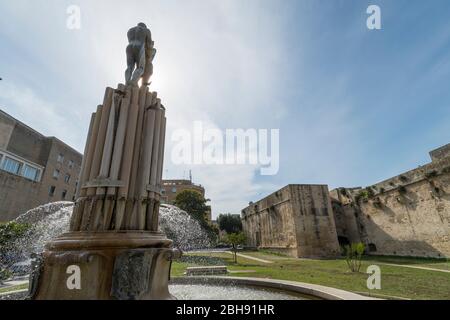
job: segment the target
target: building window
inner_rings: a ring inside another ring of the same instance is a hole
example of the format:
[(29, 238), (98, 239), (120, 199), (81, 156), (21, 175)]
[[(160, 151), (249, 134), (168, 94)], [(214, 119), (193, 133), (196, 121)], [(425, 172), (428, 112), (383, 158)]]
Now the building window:
[(20, 162), (8, 157), (5, 157), (5, 159), (3, 163), (3, 170), (4, 170), (10, 173), (18, 175), (20, 171), (21, 165), (21, 163)]
[(70, 170), (71, 169), (74, 167), (74, 161), (72, 160), (70, 160), (68, 165)]
[(63, 154), (59, 154), (57, 158), (57, 162), (59, 163), (63, 163), (64, 159), (64, 155)]
[(55, 186), (50, 186), (49, 189), (49, 196), (52, 197), (53, 197), (55, 192), (56, 188)]
[(60, 174), (60, 171), (57, 169), (55, 169), (53, 173), (53, 177), (54, 179), (58, 179)]
[(65, 200), (67, 194), (67, 190), (63, 190), (62, 195), (62, 200)]
[(172, 189), (172, 193), (176, 193), (177, 192), (177, 188), (173, 187)]
[(64, 178), (64, 182), (67, 183), (71, 182), (70, 181), (71, 176), (68, 174), (66, 174)]
[(28, 179), (35, 181), (37, 181), (39, 177), (38, 174), (39, 174), (39, 170), (36, 168), (32, 167), (28, 165), (25, 165), (23, 172), (23, 176)]
[(164, 195), (165, 193), (165, 189), (161, 189), (161, 194)]
[(0, 169), (8, 172), (12, 174), (18, 175), (30, 180), (35, 181), (39, 181), (41, 177), (42, 169), (32, 164), (29, 164), (14, 157), (10, 157), (4, 154), (0, 153)]

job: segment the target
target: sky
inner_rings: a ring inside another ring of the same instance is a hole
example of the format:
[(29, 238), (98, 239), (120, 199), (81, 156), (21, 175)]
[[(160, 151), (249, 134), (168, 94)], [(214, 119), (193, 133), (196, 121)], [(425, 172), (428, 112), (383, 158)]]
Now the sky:
[[(79, 151), (83, 151), (91, 114), (102, 101), (105, 87), (124, 82), (126, 30), (142, 21), (151, 29), (157, 51), (151, 89), (157, 92), (167, 110), (168, 123), (164, 178), (188, 178), (191, 169), (193, 181), (204, 186), (215, 216), (221, 213), (238, 213), (252, 201), (256, 201), (288, 184), (328, 184), (329, 188), (367, 186), (429, 162), (428, 152), (450, 141), (450, 2), (446, 0), (423, 1), (415, 0), (282, 0), (143, 0), (125, 1), (103, 0), (0, 0), (0, 108), (45, 135), (58, 137)], [(175, 143), (171, 138), (177, 129), (192, 130), (195, 121), (201, 121), (206, 127), (221, 129), (280, 129), (280, 168), (276, 175), (262, 176), (258, 165), (177, 165), (170, 159)], [(381, 10), (382, 30), (369, 30), (366, 25), (368, 5), (378, 5)], [(81, 29), (67, 29), (67, 9), (71, 4), (80, 7)]]

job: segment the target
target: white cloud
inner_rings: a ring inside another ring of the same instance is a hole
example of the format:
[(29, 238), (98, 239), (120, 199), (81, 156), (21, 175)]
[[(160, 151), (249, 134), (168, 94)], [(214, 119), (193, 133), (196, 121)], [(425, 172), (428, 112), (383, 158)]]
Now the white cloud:
[(83, 144), (84, 136), (76, 121), (67, 121), (70, 116), (70, 112), (64, 108), (59, 108), (52, 103), (44, 100), (30, 88), (22, 86), (20, 87), (10, 83), (5, 83), (0, 86), (0, 106), (3, 110), (46, 136), (54, 136), (64, 140), (68, 144), (74, 146), (79, 146)]
[[(0, 23), (4, 35), (36, 61), (42, 69), (32, 70), (32, 78), (26, 86), (12, 81), (31, 76), (21, 69), (7, 85), (2, 84), (1, 101), (5, 110), (44, 134), (54, 135), (82, 151), (90, 114), (101, 101), (105, 86), (114, 86), (123, 80), (125, 61), (126, 30), (142, 20), (151, 28), (158, 52), (154, 63), (155, 67), (152, 89), (157, 91), (167, 109), (168, 125), (167, 138), (176, 129), (189, 126), (198, 119), (215, 127), (244, 127), (265, 128), (275, 119), (280, 120), (287, 111), (280, 102), (281, 90), (277, 90), (274, 79), (280, 79), (283, 47), (277, 22), (280, 18), (270, 10), (272, 6), (243, 5), (239, 2), (219, 1), (94, 1), (78, 1), (81, 11), (81, 31), (71, 31), (66, 28), (67, 6), (73, 3), (59, 1), (45, 2), (18, 1), (2, 4), (4, 10), (16, 23)], [(238, 212), (262, 190), (269, 189), (255, 180), (255, 166), (203, 166), (194, 168), (196, 180), (206, 186), (215, 213), (227, 211)], [(173, 177), (189, 170), (189, 166), (174, 166), (166, 155), (166, 175)], [(42, 83), (51, 90), (44, 93)], [(169, 156), (171, 145), (168, 140), (167, 149)]]

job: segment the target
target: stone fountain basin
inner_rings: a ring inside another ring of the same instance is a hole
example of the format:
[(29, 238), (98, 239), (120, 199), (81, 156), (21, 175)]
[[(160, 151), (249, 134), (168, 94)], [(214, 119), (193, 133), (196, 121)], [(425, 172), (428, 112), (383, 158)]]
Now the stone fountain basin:
[[(271, 279), (231, 277), (225, 276), (191, 276), (173, 278), (170, 282), (169, 289), (176, 298), (180, 300), (284, 300), (380, 300), (378, 299), (364, 296), (338, 289), (319, 285), (290, 281)], [(14, 293), (4, 294), (0, 294), (0, 300), (7, 299), (7, 300), (22, 299), (26, 296), (28, 290), (21, 290)]]
[[(192, 276), (188, 277), (181, 277), (173, 278), (170, 282), (171, 287), (179, 285), (212, 286), (228, 288), (233, 287), (252, 288), (262, 290), (266, 290), (283, 293), (292, 296), (293, 300), (380, 300), (378, 299), (364, 296), (343, 290), (319, 285), (291, 281), (271, 279), (267, 279), (243, 277), (213, 276)], [(239, 297), (233, 297), (233, 299), (239, 300)]]

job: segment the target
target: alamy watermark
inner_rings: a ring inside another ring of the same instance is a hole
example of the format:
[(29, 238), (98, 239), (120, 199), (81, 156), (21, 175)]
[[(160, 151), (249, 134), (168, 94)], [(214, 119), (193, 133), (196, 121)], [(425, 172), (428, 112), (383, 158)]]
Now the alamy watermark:
[(375, 265), (372, 265), (367, 268), (367, 272), (366, 273), (370, 275), (367, 280), (367, 288), (370, 290), (381, 290), (381, 270), (379, 266)]
[(81, 270), (79, 266), (75, 265), (71, 265), (67, 268), (66, 273), (70, 275), (67, 279), (66, 283), (66, 287), (70, 290), (81, 290)]
[(367, 8), (366, 12), (370, 15), (367, 20), (366, 24), (368, 29), (371, 30), (381, 30), (381, 8), (377, 5), (371, 5)]
[(278, 174), (280, 161), (279, 150), (280, 129), (230, 129), (222, 130), (214, 128), (205, 128), (201, 121), (195, 121), (193, 127), (192, 131), (180, 129), (174, 131), (171, 139), (174, 144), (171, 154), (171, 159), (174, 164), (179, 165), (261, 165), (260, 173), (265, 176)]
[(67, 15), (66, 25), (67, 29), (72, 30), (80, 30), (81, 28), (81, 8), (77, 5), (71, 5), (67, 7), (66, 12), (68, 16)]

